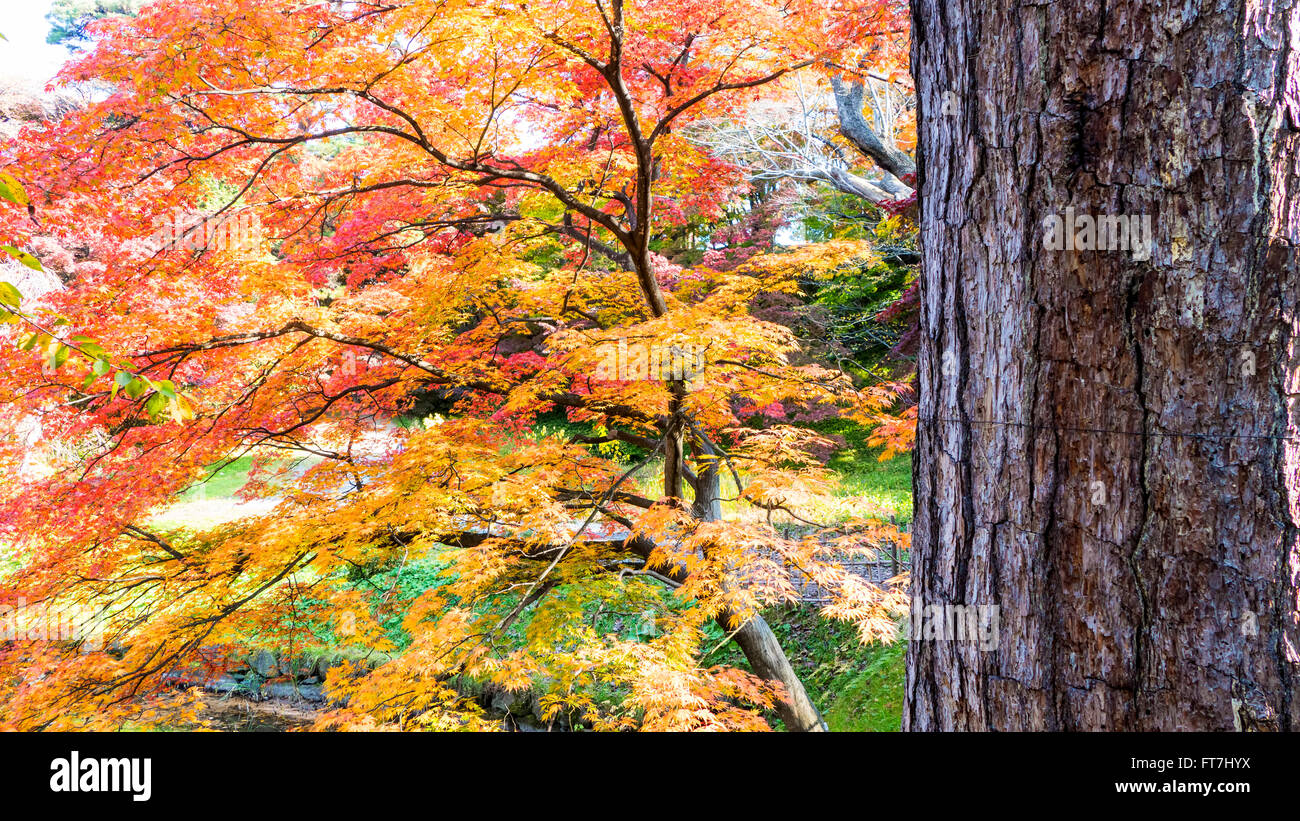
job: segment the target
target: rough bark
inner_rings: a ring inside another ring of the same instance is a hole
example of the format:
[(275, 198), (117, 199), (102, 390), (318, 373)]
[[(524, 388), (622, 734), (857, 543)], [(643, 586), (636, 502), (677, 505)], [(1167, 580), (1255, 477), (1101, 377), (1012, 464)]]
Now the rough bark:
[[(919, 430), (916, 450), (913, 593), (924, 604), (998, 604), (1001, 629), (996, 651), (959, 641), (911, 641), (904, 729), (1161, 730), (1296, 729), (1297, 721), (1300, 441), (1297, 309), (1300, 218), (1300, 8), (1294, 0), (1176, 4), (1134, 0), (1071, 0), (1038, 6), (1002, 0), (913, 0), (913, 70), (918, 86), (922, 268)], [(1071, 207), (1079, 215), (1150, 215), (1155, 249), (1146, 261), (1120, 251), (1050, 250), (1043, 245), (1044, 220)]]

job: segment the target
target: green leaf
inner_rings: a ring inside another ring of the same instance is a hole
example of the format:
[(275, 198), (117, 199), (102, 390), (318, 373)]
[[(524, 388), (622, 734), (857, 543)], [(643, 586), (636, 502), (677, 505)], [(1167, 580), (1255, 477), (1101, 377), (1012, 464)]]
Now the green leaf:
[(134, 376), (130, 373), (120, 369), (115, 375), (113, 383), (111, 387), (110, 400), (115, 399), (119, 389), (132, 383)]
[(50, 337), (43, 332), (33, 332), (20, 346), (21, 350), (26, 351), (31, 351), (39, 345), (43, 347)]
[(52, 369), (56, 370), (65, 364), (72, 349), (56, 341), (55, 343), (50, 346), (48, 363)]
[(99, 359), (106, 356), (105, 350), (93, 338), (82, 335), (74, 335), (70, 339), (77, 344), (77, 348), (85, 355), (93, 359)]
[(159, 380), (152, 383), (156, 391), (168, 399), (169, 401), (175, 399), (177, 395), (174, 384), (169, 380)]
[(155, 392), (146, 400), (145, 409), (151, 420), (155, 420), (167, 407), (169, 403), (167, 398), (161, 394)]
[(149, 389), (148, 381), (143, 378), (132, 379), (124, 388), (124, 391), (129, 398), (133, 399), (137, 399), (144, 395)]
[(105, 359), (96, 359), (92, 365), (92, 374), (95, 376), (102, 376), (108, 373), (111, 369), (110, 363)]
[(30, 203), (30, 199), (24, 189), (17, 179), (7, 172), (0, 172), (0, 197), (21, 206), (27, 207)]
[(20, 306), (21, 300), (21, 295), (17, 288), (8, 282), (0, 282), (0, 303), (17, 310)]
[(6, 253), (17, 260), (24, 265), (34, 270), (43, 272), (44, 270), (39, 260), (34, 256), (11, 245), (2, 245), (0, 250)]

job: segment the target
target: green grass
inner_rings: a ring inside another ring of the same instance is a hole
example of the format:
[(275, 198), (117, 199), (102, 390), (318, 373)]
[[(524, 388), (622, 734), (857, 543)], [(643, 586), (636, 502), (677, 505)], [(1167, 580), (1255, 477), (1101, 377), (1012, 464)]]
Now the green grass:
[(901, 641), (891, 645), (871, 647), (857, 654), (856, 666), (837, 678), (828, 689), (828, 700), (823, 700), (821, 709), (828, 724), (833, 731), (852, 732), (864, 731), (877, 732), (895, 732), (901, 729), (904, 689), (906, 643)]
[(211, 473), (206, 480), (195, 484), (178, 496), (176, 502), (150, 518), (151, 524), (166, 531), (185, 529), (200, 531), (240, 518), (267, 512), (274, 505), (274, 501), (237, 502), (233, 497), (247, 483), (254, 459), (250, 454), (228, 463)]
[(901, 454), (882, 462), (878, 459), (878, 451), (869, 451), (863, 456), (852, 461), (832, 459), (832, 467), (840, 473), (841, 481), (836, 491), (837, 496), (864, 496), (864, 507), (876, 509), (887, 515), (892, 515), (900, 523), (910, 522), (912, 515), (912, 467), (910, 454)]
[(852, 497), (857, 510), (852, 511), (855, 515), (886, 518), (893, 516), (898, 523), (910, 522), (912, 515), (912, 483), (910, 454), (900, 454), (884, 461), (879, 460), (883, 449), (868, 444), (870, 429), (846, 419), (830, 419), (808, 426), (824, 435), (842, 437), (845, 443), (830, 458), (826, 466), (840, 475), (840, 483), (834, 494), (839, 498)]
[(215, 498), (230, 498), (246, 484), (254, 459), (252, 455), (246, 455), (229, 463), (209, 476), (206, 480), (191, 487), (181, 495), (181, 501), (191, 501)]

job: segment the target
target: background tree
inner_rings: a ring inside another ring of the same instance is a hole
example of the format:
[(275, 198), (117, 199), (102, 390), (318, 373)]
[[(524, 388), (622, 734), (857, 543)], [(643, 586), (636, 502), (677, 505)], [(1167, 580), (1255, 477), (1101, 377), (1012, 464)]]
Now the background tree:
[[(909, 647), (906, 729), (1163, 730), (1295, 729), (1298, 566), (1294, 322), (1300, 231), (1300, 58), (1294, 9), (1277, 1), (1174, 8), (1139, 2), (1067, 2), (1032, 8), (1005, 2), (938, 3), (915, 0), (913, 62), (918, 89), (922, 264), (919, 428), (915, 457), (914, 606), (966, 603), (1000, 606), (1001, 637), (995, 652), (961, 642), (915, 641)], [(1152, 251), (1095, 250), (1096, 232), (1058, 251), (1043, 241), (1048, 219), (1067, 216), (1148, 215), (1153, 229)]]
[[(833, 355), (867, 378), (884, 362), (900, 376), (913, 371), (916, 311), (911, 308), (915, 300), (915, 217), (914, 163), (909, 153), (914, 145), (913, 93), (903, 67), (890, 63), (890, 51), (857, 53), (852, 71), (839, 65), (826, 66), (827, 74), (805, 70), (781, 81), (763, 97), (734, 116), (699, 121), (685, 131), (689, 139), (709, 149), (712, 154), (744, 169), (765, 198), (766, 208), (780, 213), (782, 229), (798, 241), (824, 241), (845, 238), (870, 240), (880, 256), (869, 264), (828, 278), (808, 278), (802, 285), (819, 310), (807, 317), (817, 339), (834, 343)], [(901, 299), (901, 309), (888, 310)]]
[[(914, 195), (914, 189), (905, 181), (913, 179), (915, 163), (899, 145), (899, 137), (911, 131), (910, 96), (901, 76), (893, 78), (871, 71), (861, 71), (849, 81), (835, 74), (823, 79), (812, 73), (798, 74), (783, 84), (785, 94), (768, 96), (744, 111), (740, 117), (700, 122), (687, 135), (726, 160), (747, 169), (755, 180), (826, 183), (847, 194), (901, 212)], [(865, 159), (872, 164), (871, 177), (854, 172)]]
[(136, 14), (144, 4), (144, 0), (53, 0), (46, 15), (50, 28), (46, 41), (51, 44), (61, 44), (74, 51), (88, 43), (90, 39), (88, 28), (94, 22), (111, 16)]

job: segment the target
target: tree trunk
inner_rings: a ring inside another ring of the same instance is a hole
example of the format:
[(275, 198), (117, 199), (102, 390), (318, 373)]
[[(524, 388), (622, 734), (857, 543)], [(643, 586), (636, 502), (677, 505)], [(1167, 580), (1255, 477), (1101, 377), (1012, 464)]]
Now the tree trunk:
[[(931, 605), (997, 605), (1000, 629), (996, 650), (949, 636), (909, 644), (905, 730), (1292, 730), (1297, 724), (1300, 476), (1296, 321), (1300, 227), (1300, 8), (1294, 0), (1177, 4), (1132, 0), (1027, 5), (1007, 0), (913, 0), (913, 70), (918, 88), (922, 271), (919, 429), (915, 456), (914, 609)], [(1121, 250), (1115, 224), (1108, 225), (1106, 249), (1090, 249), (1087, 235), (1060, 238), (1050, 217), (1149, 216), (1151, 254)]]
[[(754, 674), (767, 681), (780, 683), (785, 689), (786, 699), (777, 704), (776, 711), (788, 731), (823, 732), (828, 728), (772, 630), (760, 614), (754, 614), (737, 629), (735, 614), (725, 610), (717, 615), (715, 621), (723, 630), (735, 634), (731, 637), (744, 654)], [(695, 500), (692, 505), (694, 515), (702, 521), (716, 521), (721, 519), (721, 483), (718, 463), (714, 460), (702, 461), (694, 483)], [(654, 544), (642, 537), (632, 537), (626, 545), (639, 556), (648, 559), (654, 550)], [(683, 582), (688, 574), (684, 564), (658, 568), (661, 572), (674, 581)], [(711, 454), (714, 450), (705, 444), (703, 450)]]
[[(812, 702), (771, 628), (760, 615), (755, 614), (735, 633), (735, 640), (745, 655), (754, 673), (767, 681), (779, 682), (785, 687), (787, 698), (777, 704), (777, 711), (787, 730), (801, 732), (823, 732), (828, 730), (823, 718)], [(718, 623), (725, 630), (730, 630), (728, 613), (718, 617)]]
[[(777, 712), (788, 731), (819, 732), (829, 730), (822, 716), (815, 706), (775, 635), (761, 615), (755, 614), (735, 632), (734, 639), (746, 657), (754, 673), (765, 680), (781, 683), (786, 692), (786, 699), (777, 705)], [(722, 519), (721, 496), (721, 465), (715, 450), (708, 442), (699, 442), (699, 456), (692, 509), (695, 516), (703, 521), (718, 521)], [(715, 619), (724, 631), (734, 630), (734, 616), (725, 611)]]

